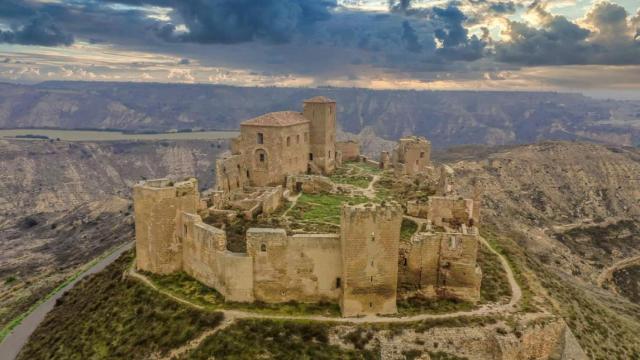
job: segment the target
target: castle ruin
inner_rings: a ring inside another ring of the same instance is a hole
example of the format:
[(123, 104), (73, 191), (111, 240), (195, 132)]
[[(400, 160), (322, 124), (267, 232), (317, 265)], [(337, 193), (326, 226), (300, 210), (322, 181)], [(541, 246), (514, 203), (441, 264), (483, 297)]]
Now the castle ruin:
[[(395, 314), (397, 297), (455, 298), (474, 302), (478, 300), (482, 275), (477, 264), (479, 211), (478, 199), (464, 199), (455, 194), (450, 169), (434, 166), (430, 159), (431, 144), (424, 138), (413, 137), (401, 139), (393, 154), (383, 153), (379, 162), (363, 159), (355, 142), (336, 142), (336, 103), (324, 97), (316, 97), (305, 101), (302, 113), (290, 111), (270, 113), (242, 122), (239, 137), (232, 141), (231, 152), (218, 159), (216, 165), (216, 188), (201, 195), (195, 178), (177, 183), (162, 179), (139, 182), (133, 189), (136, 232), (136, 268), (161, 275), (181, 271), (217, 291), (228, 301), (277, 303), (290, 301), (307, 302), (331, 302), (339, 304), (343, 316)], [(410, 179), (432, 178), (437, 189), (435, 194), (425, 199), (408, 200), (402, 204), (394, 200), (341, 205), (339, 230), (331, 232), (308, 232), (279, 227), (250, 227), (242, 234), (247, 250), (240, 252), (229, 251), (229, 232), (222, 226), (214, 226), (202, 219), (212, 215), (234, 219), (241, 217), (248, 220), (268, 216), (282, 208), (286, 199), (297, 193), (334, 193), (337, 187), (327, 176), (343, 165), (343, 161), (367, 161), (394, 172), (396, 177)], [(415, 221), (418, 228), (408, 241), (401, 241), (401, 227), (404, 219)]]

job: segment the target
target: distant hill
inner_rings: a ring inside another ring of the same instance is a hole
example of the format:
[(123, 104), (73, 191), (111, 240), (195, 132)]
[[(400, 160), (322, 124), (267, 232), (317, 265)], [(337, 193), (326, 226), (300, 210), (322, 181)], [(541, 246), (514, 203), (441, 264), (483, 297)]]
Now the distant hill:
[(640, 141), (640, 102), (597, 100), (577, 94), (545, 92), (408, 91), (343, 88), (248, 88), (213, 85), (91, 82), (46, 82), (35, 85), (0, 84), (0, 128), (48, 127), (65, 128), (81, 128), (167, 131), (171, 129), (193, 129), (200, 128), (225, 130), (236, 129), (241, 121), (266, 112), (287, 109), (300, 109), (302, 100), (315, 95), (324, 95), (338, 100), (341, 130), (358, 134), (364, 130), (385, 139), (394, 140), (401, 136), (411, 134), (427, 136), (437, 148), (463, 144), (480, 144), (495, 145), (529, 143), (545, 139), (584, 140), (625, 145), (637, 145)]

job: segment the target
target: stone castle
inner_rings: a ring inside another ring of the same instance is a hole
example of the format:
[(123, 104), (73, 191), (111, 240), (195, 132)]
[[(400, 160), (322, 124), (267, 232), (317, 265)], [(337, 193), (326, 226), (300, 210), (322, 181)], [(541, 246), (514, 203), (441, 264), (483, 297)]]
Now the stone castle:
[[(360, 156), (359, 145), (354, 141), (336, 142), (336, 103), (324, 97), (316, 97), (305, 101), (302, 113), (290, 111), (270, 113), (242, 122), (239, 137), (232, 141), (230, 153), (216, 161), (216, 189), (200, 194), (195, 178), (175, 183), (165, 179), (144, 181), (134, 186), (133, 194), (135, 210), (137, 269), (160, 274), (182, 271), (222, 294), (226, 301), (275, 303), (291, 301), (339, 303), (343, 316), (355, 316), (397, 313), (396, 302), (399, 297), (453, 298), (471, 301), (479, 300), (481, 273), (477, 265), (479, 205), (478, 199), (465, 199), (453, 194), (453, 172), (447, 167), (434, 167), (430, 159), (430, 143), (423, 138), (411, 137), (401, 139), (392, 154), (383, 151), (378, 162)], [(233, 219), (240, 216), (246, 219), (268, 216), (282, 208), (285, 199), (297, 193), (319, 193), (335, 191), (335, 186), (327, 176), (343, 165), (343, 161), (363, 161), (393, 172), (395, 178), (419, 181), (428, 178), (435, 179), (437, 192), (425, 199), (411, 200), (401, 204), (395, 201), (371, 202), (356, 205), (342, 204), (339, 231), (328, 233), (298, 232), (283, 228), (249, 227), (244, 234), (246, 252), (230, 252), (227, 230), (204, 222), (203, 217), (213, 215)], [(419, 225), (409, 241), (401, 241), (402, 218), (410, 218)]]

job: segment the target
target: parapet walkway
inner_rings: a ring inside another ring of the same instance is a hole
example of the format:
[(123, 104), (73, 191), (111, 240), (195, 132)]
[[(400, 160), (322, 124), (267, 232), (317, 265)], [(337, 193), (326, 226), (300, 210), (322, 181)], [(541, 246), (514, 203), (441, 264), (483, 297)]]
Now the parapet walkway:
[[(510, 301), (505, 304), (488, 304), (474, 310), (467, 311), (463, 311), (441, 314), (423, 314), (408, 316), (380, 316), (374, 315), (362, 317), (351, 318), (331, 317), (319, 315), (282, 315), (264, 314), (255, 312), (229, 309), (216, 309), (215, 311), (223, 313), (226, 319), (232, 320), (239, 319), (266, 319), (317, 321), (354, 324), (373, 323), (402, 323), (440, 319), (449, 319), (461, 317), (480, 316), (487, 316), (515, 312), (518, 304), (522, 297), (522, 291), (515, 278), (513, 271), (505, 257), (494, 249), (491, 246), (484, 238), (480, 237), (482, 244), (486, 247), (499, 258), (501, 264), (505, 270), (512, 293)], [(205, 310), (204, 306), (194, 303), (189, 300), (171, 293), (158, 287), (144, 275), (136, 272), (132, 266), (127, 272), (126, 275), (138, 280), (144, 284), (164, 295), (170, 297), (176, 301), (200, 310)]]

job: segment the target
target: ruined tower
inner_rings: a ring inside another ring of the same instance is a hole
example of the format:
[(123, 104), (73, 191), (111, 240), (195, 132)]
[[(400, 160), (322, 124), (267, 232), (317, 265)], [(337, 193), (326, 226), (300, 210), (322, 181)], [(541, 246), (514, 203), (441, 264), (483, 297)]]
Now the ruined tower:
[(343, 265), (342, 292), (340, 303), (343, 316), (354, 316), (372, 314), (392, 314), (396, 312), (396, 297), (398, 270), (398, 252), (400, 232), (403, 210), (397, 203), (377, 204), (368, 204), (358, 205), (343, 205), (341, 217), (341, 241)]
[(336, 127), (336, 102), (325, 97), (318, 96), (304, 101), (303, 116), (310, 121), (310, 150), (308, 159), (312, 168), (315, 172), (328, 173), (332, 172), (335, 167), (336, 147), (335, 149)]
[(166, 179), (143, 181), (133, 187), (135, 222), (136, 250), (136, 269), (162, 274), (182, 270), (182, 251), (180, 239), (176, 235), (176, 224), (182, 211), (193, 214), (197, 213), (197, 207), (199, 199), (197, 180), (192, 179), (174, 184)]

